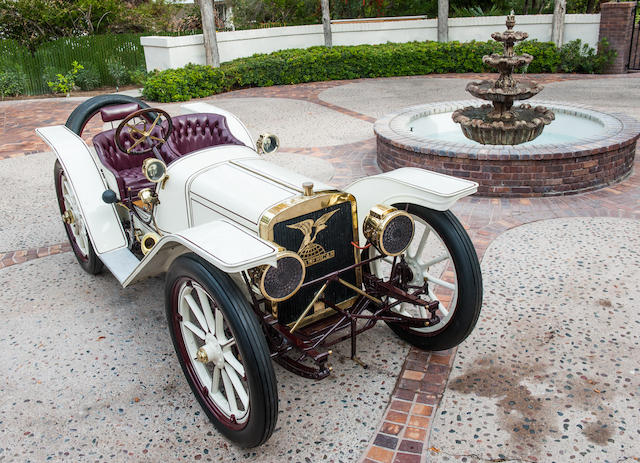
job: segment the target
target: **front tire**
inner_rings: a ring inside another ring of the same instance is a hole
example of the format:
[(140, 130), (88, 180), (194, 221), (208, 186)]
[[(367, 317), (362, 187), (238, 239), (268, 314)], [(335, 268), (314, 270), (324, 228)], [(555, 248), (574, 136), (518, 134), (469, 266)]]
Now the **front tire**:
[[(400, 337), (412, 345), (421, 349), (435, 351), (448, 349), (461, 343), (472, 331), (479, 317), (482, 301), (482, 280), (479, 262), (471, 240), (461, 224), (450, 210), (441, 212), (413, 204), (395, 204), (394, 207), (412, 214), (416, 227), (414, 237), (404, 256), (412, 271), (413, 279), (411, 283), (418, 286), (427, 281), (429, 292), (423, 297), (427, 300), (439, 300), (439, 307), (436, 313), (441, 321), (434, 326), (422, 328), (414, 328), (398, 323), (388, 323), (391, 329)], [(395, 308), (397, 312), (409, 317), (426, 318), (428, 315), (424, 309), (404, 302)], [(391, 268), (388, 257), (371, 263), (371, 271), (378, 277), (387, 278)]]
[(195, 396), (215, 427), (230, 440), (242, 447), (255, 447), (265, 442), (273, 432), (277, 420), (278, 406), (276, 380), (266, 340), (252, 310), (241, 292), (230, 277), (196, 255), (189, 254), (178, 257), (167, 272), (165, 297), (167, 318), (174, 346), (183, 371)]
[(77, 199), (71, 188), (70, 183), (59, 161), (56, 159), (54, 167), (54, 182), (60, 211), (68, 238), (80, 266), (88, 273), (94, 275), (101, 272), (103, 268), (103, 263), (98, 257), (90, 240)]

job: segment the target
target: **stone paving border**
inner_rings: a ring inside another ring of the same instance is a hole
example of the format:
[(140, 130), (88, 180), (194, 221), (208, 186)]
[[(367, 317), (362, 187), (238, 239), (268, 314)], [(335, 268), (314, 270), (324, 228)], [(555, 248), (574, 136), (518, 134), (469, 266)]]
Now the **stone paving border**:
[[(440, 449), (429, 448), (429, 435), (433, 418), (442, 397), (455, 357), (456, 349), (436, 353), (425, 352), (412, 348), (405, 361), (381, 423), (361, 458), (365, 463), (411, 463), (424, 461), (429, 452), (439, 453)], [(518, 199), (469, 197), (458, 202), (453, 211), (468, 230), (480, 259), (494, 239), (504, 231), (529, 222), (561, 217), (620, 217), (640, 220), (640, 174), (635, 171), (628, 179), (614, 186), (570, 197)], [(337, 170), (332, 182), (342, 187), (356, 178), (381, 172), (376, 163), (375, 139), (340, 146), (297, 149), (297, 153), (315, 156), (332, 161)], [(315, 102), (347, 115), (371, 122), (370, 117), (320, 101), (318, 94), (328, 88), (360, 81), (334, 81), (287, 86), (238, 90), (217, 97), (268, 97), (300, 99)], [(47, 148), (38, 142), (29, 124), (14, 124), (10, 140), (0, 138), (0, 159), (42, 151)], [(70, 251), (68, 243), (0, 254), (0, 269), (38, 258)], [(51, 103), (46, 104), (47, 124), (62, 124), (77, 101), (70, 105), (63, 100), (36, 100), (61, 102), (62, 110)], [(24, 106), (15, 102), (0, 105), (0, 136), (6, 131), (7, 121), (24, 112)], [(615, 76), (531, 75), (535, 79), (544, 82), (585, 79), (611, 78)], [(484, 78), (489, 74), (444, 74), (440, 75), (404, 77), (390, 79), (423, 78)], [(24, 142), (16, 143), (23, 136), (27, 137)], [(15, 149), (27, 150), (19, 153)]]

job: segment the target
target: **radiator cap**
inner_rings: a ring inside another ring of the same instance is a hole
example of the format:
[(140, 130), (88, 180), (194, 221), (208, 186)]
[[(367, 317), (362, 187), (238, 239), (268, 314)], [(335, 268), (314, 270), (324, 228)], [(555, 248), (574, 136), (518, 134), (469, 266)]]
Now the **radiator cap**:
[(313, 182), (304, 182), (302, 185), (304, 193), (304, 196), (312, 196), (313, 194), (313, 186), (314, 186)]

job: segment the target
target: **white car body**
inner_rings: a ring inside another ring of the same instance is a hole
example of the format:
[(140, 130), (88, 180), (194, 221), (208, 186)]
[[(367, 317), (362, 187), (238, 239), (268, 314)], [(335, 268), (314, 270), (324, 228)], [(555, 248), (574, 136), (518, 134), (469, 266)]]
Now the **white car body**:
[[(97, 254), (122, 285), (126, 286), (140, 279), (165, 272), (173, 259), (186, 252), (195, 252), (225, 272), (234, 273), (265, 264), (274, 264), (278, 248), (258, 236), (258, 224), (264, 212), (303, 193), (302, 183), (314, 182), (314, 191), (338, 191), (331, 186), (283, 168), (264, 159), (256, 152), (247, 129), (235, 116), (212, 105), (198, 103), (182, 107), (188, 112), (210, 112), (226, 115), (232, 132), (245, 146), (226, 145), (203, 149), (181, 158), (168, 166), (168, 180), (163, 188), (158, 184), (156, 191), (159, 201), (156, 211), (157, 224), (163, 235), (152, 251), (139, 261), (127, 248), (127, 240), (114, 205), (103, 202), (101, 196), (106, 188), (115, 188), (108, 172), (80, 137), (64, 126), (41, 127), (36, 131), (55, 153), (67, 173), (85, 219), (89, 235)], [(417, 168), (403, 168), (393, 171), (359, 179), (342, 190), (355, 196), (358, 207), (358, 217), (363, 218), (372, 206), (377, 204), (414, 203), (440, 211), (448, 210), (456, 201), (477, 191), (477, 183)]]

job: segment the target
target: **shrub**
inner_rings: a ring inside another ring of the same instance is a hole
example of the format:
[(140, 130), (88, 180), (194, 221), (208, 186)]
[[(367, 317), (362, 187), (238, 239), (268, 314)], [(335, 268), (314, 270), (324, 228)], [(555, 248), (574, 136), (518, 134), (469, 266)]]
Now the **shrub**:
[[(488, 54), (501, 52), (502, 46), (496, 42), (455, 42), (441, 43), (429, 42), (391, 43), (379, 45), (339, 46), (329, 48), (323, 47), (283, 50), (268, 54), (259, 54), (225, 63), (218, 69), (190, 64), (184, 68), (157, 72), (148, 79), (143, 90), (143, 96), (147, 99), (160, 102), (181, 101), (203, 97), (236, 88), (294, 84), (306, 82), (347, 79), (415, 75), (455, 72), (497, 72), (483, 64), (482, 57)], [(553, 43), (530, 40), (516, 46), (517, 53), (529, 53), (535, 57), (529, 67), (528, 72), (601, 72), (610, 54), (601, 45), (601, 52), (596, 53), (592, 48), (577, 44), (581, 54), (579, 59), (573, 59), (575, 43), (568, 43), (565, 52), (559, 49)]]
[(130, 82), (136, 85), (144, 86), (147, 79), (148, 75), (144, 66), (140, 67), (140, 68), (129, 71), (129, 78)]
[(553, 42), (540, 42), (534, 39), (519, 43), (514, 50), (517, 54), (527, 53), (533, 56), (534, 58), (527, 68), (525, 72), (538, 73), (549, 73), (557, 72), (561, 63), (561, 58), (558, 49)]
[(108, 59), (106, 64), (109, 75), (112, 77), (116, 87), (116, 92), (119, 91), (119, 86), (127, 82), (129, 75), (125, 66), (120, 59), (113, 57)]
[(186, 101), (192, 98), (201, 98), (230, 89), (225, 86), (226, 82), (224, 72), (220, 69), (207, 66), (190, 64), (183, 68), (168, 70), (151, 75), (147, 80), (142, 93), (144, 98), (149, 100), (163, 102), (182, 101)]
[(24, 93), (25, 89), (25, 74), (19, 69), (15, 69), (8, 68), (0, 70), (0, 99), (4, 99), (5, 96), (16, 96)]
[(92, 90), (96, 88), (101, 86), (101, 82), (100, 77), (98, 73), (93, 66), (89, 65), (78, 71), (75, 80), (76, 84), (83, 90)]
[(611, 49), (606, 39), (602, 39), (599, 45), (598, 53), (587, 44), (583, 44), (579, 38), (562, 46), (560, 53), (562, 63), (561, 68), (563, 72), (596, 73), (601, 73), (609, 66), (616, 55), (616, 51)]
[(77, 75), (80, 70), (85, 68), (76, 61), (73, 61), (71, 70), (65, 74), (58, 73), (55, 80), (47, 83), (51, 90), (55, 93), (64, 93), (68, 96), (75, 86), (75, 80)]

